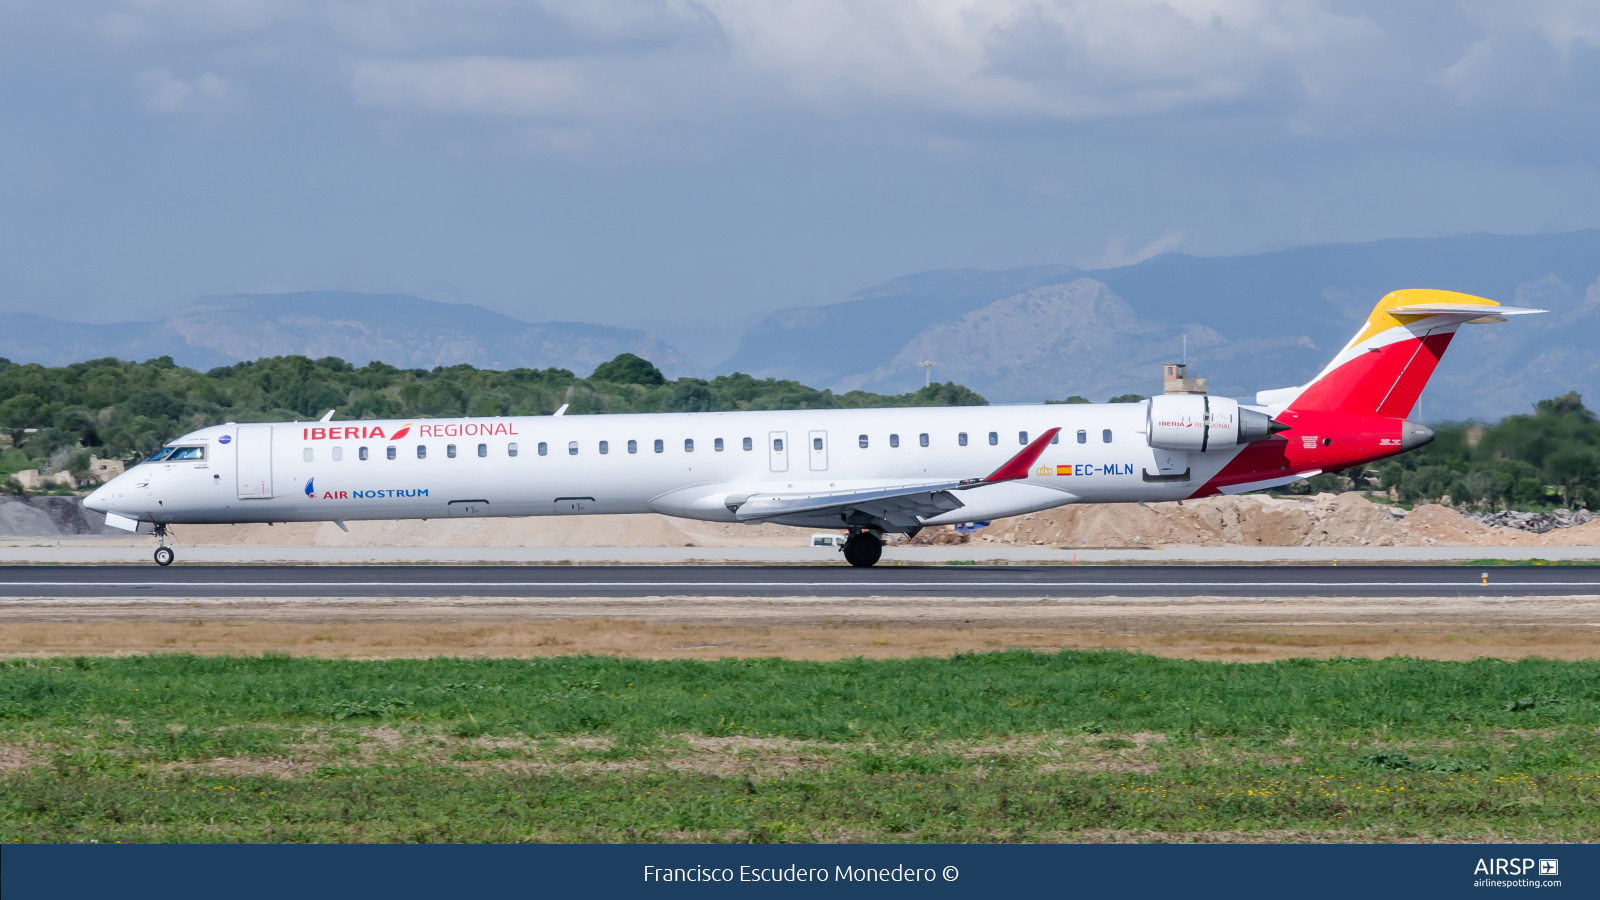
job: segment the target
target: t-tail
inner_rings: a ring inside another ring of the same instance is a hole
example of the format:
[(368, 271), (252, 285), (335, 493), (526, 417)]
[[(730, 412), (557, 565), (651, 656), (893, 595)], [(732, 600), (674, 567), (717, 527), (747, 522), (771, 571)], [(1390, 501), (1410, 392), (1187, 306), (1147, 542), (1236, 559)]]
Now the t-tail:
[(1505, 322), (1509, 316), (1538, 313), (1544, 310), (1504, 307), (1490, 299), (1454, 292), (1425, 289), (1410, 289), (1393, 291), (1380, 300), (1358, 332), (1316, 377), (1301, 387), (1264, 392), (1260, 400), (1278, 405), (1287, 400), (1286, 409), (1301, 412), (1338, 412), (1403, 419), (1409, 417), (1421, 393), (1461, 325)]
[(1258, 392), (1256, 402), (1272, 414), (1272, 434), (1248, 444), (1194, 495), (1243, 492), (1282, 485), (1319, 474), (1363, 465), (1427, 444), (1434, 436), (1433, 428), (1408, 420), (1421, 394), (1460, 325), (1505, 322), (1509, 317), (1544, 311), (1506, 307), (1485, 298), (1440, 290), (1406, 289), (1383, 296), (1355, 336), (1317, 376), (1303, 386)]

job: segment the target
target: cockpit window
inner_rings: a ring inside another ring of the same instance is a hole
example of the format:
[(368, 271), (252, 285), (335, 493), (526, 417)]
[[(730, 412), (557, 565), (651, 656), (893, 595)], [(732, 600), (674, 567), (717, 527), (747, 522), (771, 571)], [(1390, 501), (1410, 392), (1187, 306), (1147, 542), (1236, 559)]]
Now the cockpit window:
[(179, 447), (174, 449), (172, 453), (165, 461), (201, 461), (205, 459), (205, 448), (202, 446), (193, 446), (191, 447)]
[(162, 447), (151, 456), (144, 461), (150, 463), (162, 461), (172, 452), (174, 448), (166, 447)]

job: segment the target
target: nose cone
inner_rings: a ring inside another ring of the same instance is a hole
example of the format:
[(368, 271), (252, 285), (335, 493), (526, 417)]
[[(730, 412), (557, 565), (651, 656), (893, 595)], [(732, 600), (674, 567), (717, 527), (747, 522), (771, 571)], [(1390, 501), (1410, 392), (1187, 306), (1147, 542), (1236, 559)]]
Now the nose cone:
[(1402, 423), (1401, 447), (1403, 451), (1423, 446), (1431, 442), (1435, 436), (1435, 431), (1430, 427), (1407, 420)]
[(108, 512), (107, 495), (107, 489), (109, 485), (102, 485), (84, 499), (83, 504), (84, 507), (93, 511), (103, 513)]

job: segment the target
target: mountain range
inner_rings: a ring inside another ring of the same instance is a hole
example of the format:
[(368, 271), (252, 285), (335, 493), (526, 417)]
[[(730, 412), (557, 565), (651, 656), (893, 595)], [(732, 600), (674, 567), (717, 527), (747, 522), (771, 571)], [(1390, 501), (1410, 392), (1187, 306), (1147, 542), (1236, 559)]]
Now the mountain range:
[(440, 303), (408, 295), (324, 291), (275, 294), (241, 294), (204, 298), (159, 321), (92, 325), (66, 322), (34, 314), (0, 315), (0, 355), (15, 361), (57, 365), (106, 356), (140, 360), (167, 355), (180, 365), (203, 369), (261, 357), (301, 354), (314, 358), (336, 356), (359, 366), (376, 359), (401, 368), (430, 368), (464, 363), (492, 369), (560, 367), (585, 375), (600, 363), (628, 351), (651, 360), (670, 378), (699, 372), (682, 354), (645, 331), (575, 322), (528, 323), (473, 305)]
[(1558, 234), (1504, 236), (1482, 234), (1305, 246), (1249, 256), (1209, 257), (1169, 254), (1117, 269), (1085, 270), (1062, 266), (987, 272), (955, 270), (917, 274), (864, 290), (835, 305), (777, 311), (753, 327), (723, 369), (792, 377), (820, 386), (899, 392), (917, 386), (926, 376), (920, 362), (934, 361), (933, 378), (962, 382), (997, 402), (1034, 402), (1076, 394), (1098, 399), (1128, 392), (1147, 394), (1160, 390), (1160, 363), (1180, 361), (1186, 339), (1191, 373), (1208, 377), (1211, 392), (1234, 397), (1302, 383), (1317, 373), (1354, 333), (1381, 296), (1400, 287), (1431, 287), (1484, 296), (1504, 303), (1549, 309), (1552, 313), (1496, 327), (1465, 326), (1423, 397), (1422, 418), (1493, 418), (1530, 409), (1533, 401), (1575, 389), (1595, 397), (1600, 382), (1600, 229)]
[(1410, 286), (1455, 290), (1552, 313), (1493, 327), (1464, 326), (1413, 417), (1429, 420), (1499, 417), (1529, 410), (1534, 401), (1576, 389), (1594, 398), (1600, 384), (1600, 229), (1568, 233), (1512, 236), (1480, 234), (1304, 246), (1248, 256), (1210, 257), (1168, 253), (1137, 264), (1098, 270), (1056, 265), (993, 271), (954, 269), (913, 274), (859, 291), (839, 303), (775, 311), (745, 333), (734, 356), (714, 366), (701, 366), (646, 331), (573, 322), (529, 323), (471, 305), (439, 303), (411, 296), (323, 292), (231, 295), (201, 299), (160, 321), (91, 326), (30, 314), (0, 315), (0, 357), (56, 365), (107, 355), (140, 360), (165, 355), (198, 369), (271, 355), (337, 356), (359, 365), (374, 359), (407, 368), (469, 363), (483, 368), (562, 367), (582, 375), (623, 351), (654, 361), (668, 377), (735, 372), (795, 379), (814, 386), (898, 393), (918, 387), (927, 376), (966, 384), (996, 402), (1035, 402), (1078, 394), (1094, 399), (1160, 390), (1160, 364), (1187, 356), (1192, 374), (1209, 377), (1211, 392), (1234, 397), (1305, 382), (1339, 350), (1385, 292)]

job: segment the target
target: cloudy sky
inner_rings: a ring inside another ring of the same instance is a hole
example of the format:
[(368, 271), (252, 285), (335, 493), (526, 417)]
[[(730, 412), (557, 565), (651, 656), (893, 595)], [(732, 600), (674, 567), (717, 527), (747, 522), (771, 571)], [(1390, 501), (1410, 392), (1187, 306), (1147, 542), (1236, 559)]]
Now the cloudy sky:
[(400, 292), (491, 307), (526, 319), (572, 319), (655, 328), (709, 365), (727, 356), (741, 327), (773, 308), (833, 301), (874, 281), (931, 268), (1125, 264), (1165, 250), (1230, 255), (1306, 243), (1471, 231), (1538, 232), (1600, 227), (1600, 1), (1312, 0), (622, 0), (311, 2), (296, 0), (0, 0), (0, 307), (88, 321), (154, 318), (206, 293), (334, 288)]

